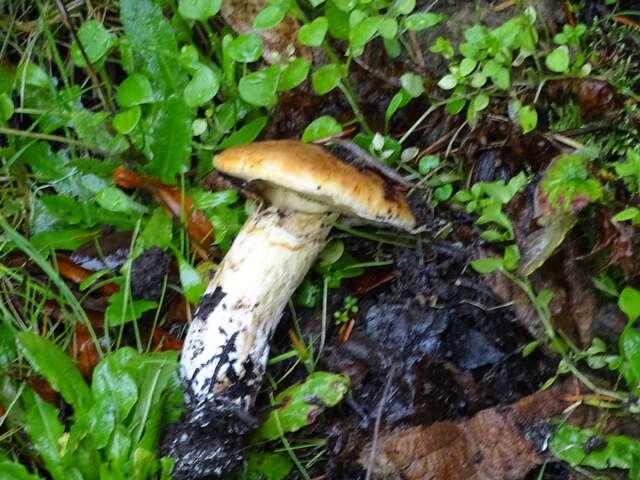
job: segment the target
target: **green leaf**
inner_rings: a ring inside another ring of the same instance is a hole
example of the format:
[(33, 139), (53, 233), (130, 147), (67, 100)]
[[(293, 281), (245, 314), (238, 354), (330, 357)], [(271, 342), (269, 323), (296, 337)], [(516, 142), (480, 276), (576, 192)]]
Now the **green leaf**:
[(124, 292), (120, 291), (111, 295), (108, 300), (109, 304), (105, 312), (105, 323), (111, 327), (118, 326), (136, 320), (141, 317), (144, 312), (156, 308), (157, 302), (146, 300), (132, 300), (130, 294), (125, 305), (125, 297)]
[(383, 17), (382, 21), (379, 26), (378, 30), (381, 36), (387, 41), (391, 41), (396, 40), (397, 33), (399, 28), (397, 20), (393, 18)]
[(225, 48), (225, 53), (234, 60), (241, 63), (247, 63), (259, 60), (262, 55), (264, 49), (261, 37), (255, 34), (243, 34), (233, 39)]
[(275, 403), (279, 407), (272, 412), (259, 429), (257, 433), (260, 438), (272, 440), (280, 437), (281, 433), (287, 433), (296, 431), (314, 422), (317, 417), (328, 407), (332, 407), (341, 401), (349, 387), (349, 379), (345, 376), (326, 372), (316, 371), (308, 376), (304, 383), (294, 385), (283, 391), (275, 397)]
[(137, 105), (154, 102), (155, 98), (151, 84), (148, 78), (144, 75), (140, 73), (133, 73), (122, 82), (117, 91), (116, 98), (121, 107), (128, 108)]
[(2, 93), (0, 96), (0, 121), (7, 122), (13, 115), (15, 109), (11, 97), (6, 93)]
[(76, 415), (81, 415), (87, 412), (93, 403), (93, 399), (89, 388), (69, 356), (50, 340), (46, 338), (29, 331), (24, 331), (17, 334), (18, 343), (23, 353), (36, 372), (44, 377), (56, 391), (60, 393), (64, 400), (73, 407)]
[(477, 121), (479, 117), (480, 112), (484, 110), (488, 106), (490, 101), (489, 96), (483, 93), (480, 93), (472, 98), (469, 103), (467, 114), (467, 120), (470, 124), (474, 125)]
[(91, 389), (95, 398), (113, 406), (116, 416), (117, 422), (124, 422), (135, 405), (138, 399), (138, 387), (134, 378), (129, 374), (129, 369), (136, 367), (142, 359), (141, 355), (130, 347), (123, 347), (106, 356), (99, 362), (93, 372)]
[(543, 194), (547, 196), (551, 208), (558, 208), (562, 211), (575, 214), (591, 202), (598, 201), (603, 195), (603, 188), (599, 181), (591, 176), (585, 164), (597, 156), (597, 152), (590, 149), (583, 149), (570, 154), (564, 155), (558, 158), (548, 167), (541, 184)]
[(238, 86), (241, 98), (251, 105), (268, 107), (274, 105), (277, 100), (277, 91), (280, 69), (279, 65), (274, 65), (265, 69), (250, 73), (240, 79)]
[(513, 244), (506, 247), (503, 258), (503, 264), (505, 268), (509, 271), (513, 271), (517, 269), (520, 259), (520, 252), (517, 244)]
[(141, 109), (137, 104), (131, 108), (120, 112), (114, 116), (112, 123), (114, 130), (121, 134), (128, 134), (132, 132), (140, 121), (141, 115)]
[(566, 72), (569, 68), (570, 60), (568, 46), (563, 45), (558, 47), (548, 54), (545, 61), (547, 68), (553, 72), (562, 73)]
[(25, 388), (22, 394), (22, 399), (26, 413), (25, 426), (27, 432), (35, 449), (43, 460), (47, 470), (54, 480), (64, 480), (72, 477), (62, 463), (59, 442), (64, 432), (64, 427), (58, 418), (58, 412), (56, 408), (43, 400), (29, 388)]
[(636, 192), (640, 191), (640, 151), (633, 149), (628, 149), (627, 152), (625, 161), (617, 161), (614, 166), (617, 175), (624, 177), (628, 177), (627, 186), (632, 192)]
[(385, 133), (388, 129), (388, 125), (390, 120), (395, 113), (401, 108), (407, 105), (412, 99), (411, 95), (404, 89), (402, 89), (394, 95), (389, 103), (385, 112)]
[(255, 140), (266, 125), (268, 120), (266, 116), (262, 116), (254, 119), (229, 136), (220, 144), (220, 148), (223, 149), (229, 148), (233, 146), (250, 143)]
[(315, 92), (320, 95), (324, 95), (328, 93), (338, 86), (341, 80), (342, 72), (340, 65), (334, 64), (329, 64), (321, 67), (312, 74), (312, 86)]
[(52, 84), (52, 80), (48, 74), (40, 66), (30, 63), (26, 64), (24, 63), (20, 63), (16, 71), (16, 84), (19, 85), (23, 84), (41, 88), (49, 88)]
[(623, 360), (621, 370), (630, 389), (634, 392), (640, 392), (640, 331), (631, 326), (627, 326), (621, 335), (619, 341), (619, 346), (620, 354)]
[(278, 86), (278, 91), (288, 91), (298, 86), (307, 78), (311, 65), (310, 61), (302, 57), (293, 59), (281, 72), (280, 79)]
[(48, 249), (59, 250), (73, 250), (86, 243), (97, 234), (97, 230), (73, 229), (66, 229), (58, 231), (48, 231), (37, 233), (29, 239), (35, 249), (40, 250)]
[(640, 315), (640, 292), (634, 288), (630, 287), (625, 287), (621, 293), (618, 302), (619, 308), (624, 312), (631, 323), (635, 322)]
[(473, 269), (480, 273), (490, 273), (499, 270), (503, 268), (503, 259), (499, 257), (487, 257), (485, 258), (477, 259), (472, 261), (471, 265)]
[(42, 480), (38, 476), (30, 474), (26, 468), (22, 464), (14, 462), (7, 460), (2, 460), (0, 463), (0, 480)]
[(342, 127), (340, 123), (331, 116), (321, 116), (312, 121), (305, 129), (302, 136), (302, 142), (311, 142), (315, 140), (332, 136), (342, 132)]
[(450, 90), (454, 88), (458, 85), (458, 80), (455, 76), (451, 74), (448, 74), (443, 77), (440, 80), (437, 85), (442, 89), (445, 90)]
[(610, 219), (616, 222), (627, 221), (631, 220), (634, 225), (640, 223), (640, 209), (636, 207), (629, 207), (619, 212)]
[(422, 77), (414, 73), (409, 72), (404, 74), (400, 77), (400, 81), (402, 86), (409, 95), (414, 98), (418, 97), (424, 93), (424, 85)]
[(184, 99), (186, 104), (190, 107), (196, 107), (204, 105), (212, 99), (217, 93), (220, 87), (220, 79), (217, 73), (212, 69), (206, 65), (200, 64), (194, 73), (192, 78), (186, 86), (184, 90)]
[(269, 5), (257, 14), (253, 23), (253, 28), (257, 30), (268, 30), (278, 25), (284, 18), (287, 12), (288, 4), (280, 4), (278, 5)]
[(444, 15), (434, 13), (430, 12), (420, 12), (409, 15), (405, 18), (404, 22), (404, 26), (410, 31), (419, 31), (427, 29), (432, 27), (440, 23), (445, 19)]
[(163, 249), (167, 249), (171, 243), (172, 238), (173, 224), (171, 219), (162, 208), (159, 207), (154, 210), (152, 215), (140, 235), (140, 239), (145, 248), (148, 248), (156, 246)]
[(463, 77), (467, 77), (469, 75), (474, 71), (478, 64), (477, 60), (470, 58), (464, 58), (461, 62), (459, 66), (459, 72)]
[(418, 165), (418, 169), (421, 175), (425, 175), (435, 168), (440, 164), (440, 158), (436, 155), (427, 155), (419, 159)]
[[(78, 39), (82, 45), (90, 63), (95, 64), (99, 62), (115, 44), (115, 37), (109, 32), (105, 28), (102, 23), (95, 20), (88, 20), (81, 25), (77, 32)], [(75, 65), (81, 67), (85, 67), (85, 60), (78, 44), (74, 41), (71, 48), (71, 57)]]
[[(621, 435), (603, 435), (596, 431), (587, 429), (582, 429), (563, 422), (558, 428), (549, 443), (550, 451), (558, 458), (568, 463), (573, 467), (580, 466), (590, 467), (600, 470), (615, 468), (624, 469), (635, 469), (636, 473), (628, 478), (637, 478), (636, 474), (640, 460), (640, 441)], [(588, 446), (594, 439), (600, 439), (602, 448), (589, 448)]]
[(147, 208), (144, 206), (132, 200), (130, 197), (117, 187), (111, 186), (104, 189), (96, 193), (96, 201), (104, 209), (114, 212), (124, 212), (128, 213), (137, 211), (138, 212), (146, 212)]
[(245, 480), (283, 480), (289, 474), (293, 467), (293, 464), (287, 455), (276, 453), (270, 453), (262, 452), (251, 452), (248, 457), (247, 462), (247, 467)]
[(349, 17), (348, 13), (337, 6), (336, 1), (330, 0), (326, 2), (325, 15), (328, 21), (328, 28), (331, 35), (338, 40), (348, 40), (350, 28), (349, 21)]
[(536, 109), (531, 106), (527, 105), (521, 108), (518, 112), (518, 116), (520, 124), (524, 134), (528, 133), (534, 130), (537, 125), (538, 117)]
[(303, 25), (298, 31), (297, 36), (299, 42), (303, 45), (314, 47), (319, 47), (323, 42), (328, 29), (328, 22), (325, 17), (321, 16), (312, 21), (311, 23)]
[(202, 22), (206, 21), (210, 17), (215, 15), (220, 11), (222, 0), (179, 0), (178, 11), (183, 18), (194, 20), (198, 20)]
[(183, 291), (188, 301), (193, 304), (196, 304), (200, 299), (205, 290), (206, 286), (203, 282), (201, 277), (197, 270), (187, 261), (182, 256), (178, 256), (179, 271), (180, 279)]
[(120, 16), (122, 25), (131, 48), (135, 67), (143, 72), (157, 84), (166, 96), (176, 91), (186, 83), (186, 74), (181, 68), (177, 68), (179, 64), (179, 55), (175, 35), (172, 27), (164, 16), (160, 5), (152, 0), (120, 0)]
[(152, 127), (150, 146), (153, 157), (148, 166), (150, 172), (162, 182), (172, 184), (176, 182), (176, 174), (185, 172), (188, 168), (191, 152), (191, 134), (192, 112), (180, 97), (173, 96), (159, 104), (159, 110)]
[(363, 20), (353, 27), (349, 33), (350, 51), (356, 56), (361, 55), (366, 44), (375, 37), (382, 22), (383, 18), (380, 16), (374, 16), (372, 17), (368, 17)]

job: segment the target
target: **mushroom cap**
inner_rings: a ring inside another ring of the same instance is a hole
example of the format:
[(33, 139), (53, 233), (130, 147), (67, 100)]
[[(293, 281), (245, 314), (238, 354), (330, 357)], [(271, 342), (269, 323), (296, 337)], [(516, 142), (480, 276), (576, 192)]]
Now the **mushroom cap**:
[(222, 173), (249, 181), (259, 181), (292, 191), (305, 198), (326, 206), (330, 210), (376, 223), (386, 224), (409, 231), (415, 228), (416, 220), (408, 204), (406, 197), (389, 181), (372, 171), (361, 169), (340, 160), (321, 147), (290, 140), (276, 140), (257, 142), (230, 148), (214, 157), (214, 167)]

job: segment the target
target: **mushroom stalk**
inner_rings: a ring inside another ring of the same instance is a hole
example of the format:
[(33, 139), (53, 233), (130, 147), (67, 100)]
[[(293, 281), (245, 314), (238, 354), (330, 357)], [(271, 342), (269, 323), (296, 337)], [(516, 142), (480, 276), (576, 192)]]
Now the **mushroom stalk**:
[[(331, 227), (331, 216), (324, 213), (304, 213), (271, 207), (253, 214), (240, 231), (209, 285), (196, 311), (184, 344), (181, 360), (182, 373), (187, 383), (187, 423), (183, 428), (187, 435), (178, 435), (169, 447), (176, 461), (174, 472), (175, 478), (197, 478), (204, 475), (219, 475), (241, 460), (239, 437), (255, 426), (250, 413), (266, 367), (269, 349), (269, 341), (288, 301), (313, 264), (324, 245)], [(206, 430), (207, 452), (195, 452), (201, 448), (195, 438), (199, 429), (202, 434)], [(214, 454), (210, 442), (223, 443), (222, 437), (215, 438), (214, 432), (232, 437)], [(182, 466), (190, 473), (180, 477)]]

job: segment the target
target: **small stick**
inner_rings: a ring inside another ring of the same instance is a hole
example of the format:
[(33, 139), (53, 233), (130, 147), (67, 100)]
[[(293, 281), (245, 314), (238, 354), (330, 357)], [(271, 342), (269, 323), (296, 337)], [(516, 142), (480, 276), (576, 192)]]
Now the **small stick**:
[(344, 148), (356, 156), (359, 161), (365, 166), (373, 169), (407, 189), (415, 188), (417, 186), (405, 179), (394, 170), (384, 164), (373, 157), (366, 151), (358, 145), (349, 140), (337, 139), (333, 139), (331, 143), (336, 144)]
[(84, 46), (78, 37), (74, 27), (69, 18), (66, 8), (61, 0), (53, 0), (62, 17), (63, 21), (69, 30), (73, 39), (77, 44), (84, 60), (87, 69), (93, 83), (97, 90), (98, 96), (105, 109), (109, 110), (113, 114), (117, 113), (114, 105), (109, 102), (103, 90), (99, 79), (90, 62)]
[(500, 12), (508, 9), (514, 6), (516, 1), (512, 0), (507, 0), (497, 4), (492, 4), (491, 9), (494, 12)]

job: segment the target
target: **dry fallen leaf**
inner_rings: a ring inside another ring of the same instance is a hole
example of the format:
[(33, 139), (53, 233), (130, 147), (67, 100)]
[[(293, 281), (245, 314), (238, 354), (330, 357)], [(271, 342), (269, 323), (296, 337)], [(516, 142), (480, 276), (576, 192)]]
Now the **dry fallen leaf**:
[[(530, 439), (533, 433), (539, 430), (543, 421), (561, 413), (568, 404), (562, 397), (566, 387), (558, 386), (551, 389), (528, 396), (509, 406), (486, 409), (466, 420), (437, 422), (429, 426), (420, 426), (384, 434), (379, 438), (377, 450), (373, 460), (374, 478), (413, 480), (520, 480), (534, 467), (543, 463), (544, 457)], [(367, 469), (372, 448), (370, 443), (361, 453), (359, 463)]]

